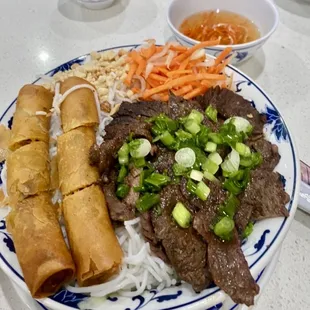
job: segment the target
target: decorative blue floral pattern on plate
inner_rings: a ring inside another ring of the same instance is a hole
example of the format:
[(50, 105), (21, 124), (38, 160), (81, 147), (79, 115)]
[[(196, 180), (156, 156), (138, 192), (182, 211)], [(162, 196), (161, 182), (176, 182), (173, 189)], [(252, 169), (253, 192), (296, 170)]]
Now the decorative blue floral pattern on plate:
[(8, 124), (8, 128), (11, 129), (12, 129), (13, 120), (13, 116), (9, 119)]
[(60, 291), (50, 298), (62, 304), (64, 304), (67, 306), (73, 307), (78, 309), (78, 303), (79, 303), (89, 297), (84, 294), (81, 294), (69, 292), (69, 291), (64, 289)]
[(218, 310), (222, 309), (223, 305), (224, 304), (220, 303), (210, 308), (206, 309), (207, 310)]
[(270, 107), (266, 107), (266, 111), (265, 115), (266, 117), (267, 123), (272, 125), (272, 133), (274, 133), (275, 134), (278, 141), (281, 141), (281, 139), (286, 140), (287, 140), (288, 134), (287, 129), (282, 120), (278, 112)]
[(2, 182), (1, 173), (3, 169), (4, 162), (1, 162), (0, 165), (0, 185), (2, 185)]
[(248, 253), (245, 255), (246, 257), (251, 256), (257, 253), (262, 249), (265, 244), (266, 240), (266, 235), (270, 233), (270, 230), (268, 229), (264, 231), (259, 240), (254, 246), (255, 251), (249, 254)]
[(235, 57), (238, 61), (239, 62), (240, 62), (245, 59), (248, 55), (248, 52), (236, 52), (236, 56)]
[(4, 232), (5, 229), (6, 231), (6, 224), (5, 220), (1, 220), (0, 223), (0, 232), (2, 235), (3, 239), (2, 239), (3, 241), (6, 245), (10, 252), (16, 253), (13, 241), (12, 239), (7, 232)]
[(83, 63), (85, 59), (85, 58), (83, 55), (82, 57), (75, 59), (72, 60), (59, 66), (53, 70), (51, 71), (50, 72), (51, 77), (60, 71), (65, 71), (70, 70), (73, 64), (79, 64), (79, 65)]

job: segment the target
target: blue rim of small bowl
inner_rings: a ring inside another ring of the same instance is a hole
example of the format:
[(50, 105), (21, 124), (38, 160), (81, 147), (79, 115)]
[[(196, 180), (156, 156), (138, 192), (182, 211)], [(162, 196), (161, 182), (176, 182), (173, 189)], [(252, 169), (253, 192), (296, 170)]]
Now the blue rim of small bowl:
[[(206, 49), (212, 50), (216, 50), (215, 51), (224, 49), (227, 47), (232, 47), (234, 51), (235, 50), (242, 50), (252, 48), (264, 43), (275, 31), (277, 29), (279, 22), (279, 13), (274, 3), (269, 0), (264, 1), (268, 4), (275, 15), (275, 19), (274, 24), (270, 31), (268, 33), (256, 40), (248, 43), (232, 45), (217, 45), (212, 48), (214, 49), (207, 47)], [(178, 1), (181, 1), (179, 0), (174, 0), (170, 3), (166, 17), (168, 24), (170, 28), (174, 34), (175, 35), (179, 37), (186, 42), (191, 45), (195, 45), (199, 43), (200, 43), (200, 41), (194, 40), (183, 34), (172, 24), (170, 17), (172, 9), (172, 5)]]
[[(296, 145), (290, 131), (279, 110), (265, 92), (253, 81), (249, 77), (233, 66), (229, 65), (227, 67), (236, 72), (241, 75), (244, 79), (252, 84), (265, 98), (280, 116), (281, 121), (287, 130), (290, 147), (292, 152), (294, 173), (293, 180), (294, 187), (292, 191), (292, 196), (288, 206), (288, 211), (291, 211), (293, 207), (297, 208), (298, 195), (300, 184), (300, 178), (296, 176), (300, 174), (300, 170)], [(272, 246), (274, 254), (283, 241), (288, 229), (280, 240), (278, 237), (287, 222), (292, 222), (293, 216), (288, 217), (290, 218), (285, 218), (279, 228), (273, 239), (269, 245), (253, 263), (249, 266), (250, 270), (253, 266), (257, 268), (257, 264), (259, 261), (261, 265), (266, 266), (271, 259), (272, 253), (269, 251)], [(162, 308), (165, 310), (179, 309), (196, 303), (220, 291), (218, 287), (216, 290), (198, 298), (185, 303), (181, 305), (174, 306), (169, 308)], [(68, 61), (53, 69), (47, 72), (45, 75), (49, 75), (56, 71), (57, 69), (65, 66), (68, 64), (72, 64), (79, 61), (83, 61), (91, 54), (85, 54)], [(0, 252), (0, 259), (12, 273), (16, 275), (20, 280), (24, 281), (23, 277), (11, 265)], [(127, 45), (115, 46), (97, 51), (100, 52), (110, 50), (126, 48), (136, 48), (142, 44), (129, 44)], [(15, 98), (0, 117), (0, 123), (6, 114), (15, 103), (16, 99)], [(44, 305), (49, 307), (53, 305), (53, 303), (58, 302), (46, 297)], [(61, 304), (64, 309), (72, 309), (65, 305)], [(37, 78), (31, 85), (37, 82), (42, 78)]]

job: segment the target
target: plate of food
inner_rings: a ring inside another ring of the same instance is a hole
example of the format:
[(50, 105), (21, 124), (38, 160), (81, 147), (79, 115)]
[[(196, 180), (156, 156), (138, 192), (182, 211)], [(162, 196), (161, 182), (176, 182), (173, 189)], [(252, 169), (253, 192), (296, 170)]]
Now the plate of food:
[(296, 211), (299, 188), (299, 163), (293, 139), (278, 109), (264, 91), (239, 70), (229, 66), (231, 49), (226, 49), (215, 59), (205, 54), (204, 48), (218, 42), (203, 42), (189, 49), (173, 42), (158, 47), (152, 39), (140, 45), (119, 46), (82, 56), (63, 64), (22, 88), (1, 117), (1, 157), (2, 207), (0, 211), (0, 266), (18, 285), (51, 309), (91, 309), (108, 307), (112, 309), (176, 309), (188, 307), (195, 309), (230, 309), (222, 303), (230, 297), (234, 303), (252, 305), (259, 291), (256, 279), (275, 254), (286, 234)]

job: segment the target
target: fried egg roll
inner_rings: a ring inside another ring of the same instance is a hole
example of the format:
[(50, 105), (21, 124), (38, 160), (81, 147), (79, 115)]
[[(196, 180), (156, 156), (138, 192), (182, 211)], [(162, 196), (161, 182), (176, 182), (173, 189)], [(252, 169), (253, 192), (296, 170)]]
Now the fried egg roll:
[(77, 278), (79, 286), (87, 286), (102, 283), (118, 272), (122, 259), (123, 254), (110, 221), (105, 199), (101, 190), (98, 185), (93, 185), (64, 198), (63, 203), (63, 209), (65, 222), (69, 240), (70, 246), (77, 270)]
[(16, 108), (14, 115), (11, 138), (9, 147), (12, 151), (32, 141), (43, 141), (47, 143), (49, 142), (49, 128), (50, 118), (45, 115), (36, 115), (36, 112), (41, 111), (48, 113), (52, 106), (53, 98), (53, 94), (42, 86), (34, 85), (25, 85), (20, 91), (17, 99)]
[[(73, 91), (64, 101), (61, 105), (61, 118), (63, 131), (67, 132), (73, 129), (83, 126), (93, 126), (99, 124), (99, 119), (98, 112), (95, 99), (94, 94), (92, 90), (87, 88), (82, 88)], [(89, 82), (81, 78), (77, 77), (70, 77), (61, 83), (60, 91), (62, 95), (68, 90), (77, 85), (86, 84), (92, 86)]]
[(42, 192), (51, 190), (50, 189), (49, 159), (48, 147), (46, 143), (42, 142), (34, 142), (21, 147), (7, 156), (7, 188), (8, 194), (12, 203), (18, 201), (19, 201), (28, 196), (35, 195)]
[(17, 256), (26, 282), (33, 298), (41, 298), (46, 297), (55, 293), (65, 284), (73, 279), (75, 272), (75, 267), (70, 253), (65, 243), (55, 212), (51, 203), (49, 194), (45, 193), (36, 196), (27, 198), (22, 201), (17, 203), (7, 218), (8, 229), (12, 234)]
[(89, 152), (90, 148), (95, 142), (95, 134), (93, 128), (87, 127), (80, 127), (66, 133), (58, 137), (58, 163), (59, 185), (63, 195), (67, 195), (92, 184), (98, 181), (99, 177), (99, 174), (97, 170), (94, 166), (90, 166), (89, 161)]

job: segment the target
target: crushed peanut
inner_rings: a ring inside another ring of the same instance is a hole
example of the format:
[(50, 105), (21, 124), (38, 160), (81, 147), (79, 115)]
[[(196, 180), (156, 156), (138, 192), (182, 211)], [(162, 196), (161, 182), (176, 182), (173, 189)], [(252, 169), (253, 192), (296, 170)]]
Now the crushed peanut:
[(117, 52), (110, 50), (102, 52), (91, 52), (89, 61), (81, 65), (76, 63), (72, 65), (70, 70), (57, 72), (53, 77), (54, 81), (51, 83), (42, 85), (46, 88), (53, 91), (56, 83), (64, 81), (67, 77), (75, 76), (86, 79), (96, 87), (101, 105), (104, 111), (112, 111), (111, 114), (119, 108), (109, 104), (109, 93), (112, 88), (119, 90), (123, 87), (125, 89), (123, 97), (134, 101), (135, 95), (132, 91), (125, 87), (123, 82), (125, 79), (129, 69), (129, 67), (125, 60), (128, 52), (122, 49)]

